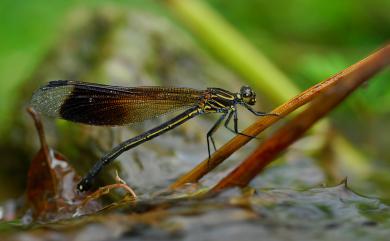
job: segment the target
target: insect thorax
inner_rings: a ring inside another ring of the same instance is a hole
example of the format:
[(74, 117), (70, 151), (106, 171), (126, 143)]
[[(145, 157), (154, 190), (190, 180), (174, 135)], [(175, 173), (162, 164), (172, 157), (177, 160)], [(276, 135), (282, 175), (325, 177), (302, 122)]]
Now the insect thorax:
[(209, 88), (204, 98), (202, 103), (204, 111), (207, 113), (216, 112), (225, 112), (232, 109), (235, 105), (236, 105), (237, 101), (236, 95), (228, 91), (222, 89), (216, 88)]

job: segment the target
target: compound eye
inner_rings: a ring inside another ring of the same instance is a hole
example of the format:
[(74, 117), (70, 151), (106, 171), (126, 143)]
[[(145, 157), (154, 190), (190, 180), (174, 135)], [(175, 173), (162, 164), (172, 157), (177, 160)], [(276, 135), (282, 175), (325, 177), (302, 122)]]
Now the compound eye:
[(240, 92), (241, 96), (245, 98), (246, 97), (250, 97), (252, 95), (252, 91), (250, 87), (248, 86), (243, 86), (242, 88), (241, 86)]
[(248, 86), (243, 86), (242, 88), (241, 86), (240, 92), (243, 102), (244, 102), (250, 105), (254, 105), (256, 102), (256, 95), (254, 91)]

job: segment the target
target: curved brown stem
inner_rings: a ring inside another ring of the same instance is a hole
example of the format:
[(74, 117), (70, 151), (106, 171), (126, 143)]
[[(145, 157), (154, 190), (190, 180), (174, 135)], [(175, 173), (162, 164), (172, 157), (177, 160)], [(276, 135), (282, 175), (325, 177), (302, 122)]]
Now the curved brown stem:
[(380, 50), (340, 73), (330, 79), (335, 79), (336, 83), (319, 95), (308, 108), (282, 127), (267, 140), (263, 143), (251, 154), (234, 170), (219, 182), (211, 191), (214, 192), (227, 188), (235, 186), (244, 187), (283, 151), (291, 144), (298, 139), (315, 123), (333, 109), (355, 90), (367, 80), (373, 76), (385, 67), (390, 64), (390, 44), (384, 48)]
[[(261, 132), (276, 122), (282, 117), (287, 115), (293, 111), (309, 102), (332, 87), (336, 86), (345, 80), (349, 80), (352, 79), (356, 81), (361, 80), (360, 84), (390, 63), (390, 45), (386, 46), (364, 59), (342, 71), (331, 77), (311, 87), (282, 105), (273, 110), (272, 113), (278, 114), (280, 116), (266, 116), (259, 118), (256, 122), (242, 132), (250, 136), (256, 136)], [(243, 135), (238, 135), (233, 138), (212, 155), (210, 159), (206, 159), (196, 167), (173, 183), (170, 188), (174, 189), (180, 187), (186, 183), (196, 182), (210, 171), (216, 167), (237, 150), (252, 139)]]

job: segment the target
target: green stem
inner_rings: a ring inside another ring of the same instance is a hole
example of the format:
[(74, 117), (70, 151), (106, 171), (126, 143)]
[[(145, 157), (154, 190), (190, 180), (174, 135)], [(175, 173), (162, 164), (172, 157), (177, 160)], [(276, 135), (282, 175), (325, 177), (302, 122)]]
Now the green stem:
[(168, 0), (168, 4), (174, 12), (178, 14), (181, 18), (191, 29), (200, 38), (221, 58), (247, 80), (252, 87), (259, 90), (275, 103), (283, 103), (299, 93), (299, 89), (258, 50), (220, 16), (206, 5), (203, 1), (195, 0)]
[[(258, 90), (276, 104), (280, 104), (285, 102), (300, 92), (297, 86), (288, 78), (256, 48), (227, 22), (206, 4), (200, 0), (166, 0), (167, 4), (196, 35), (200, 39), (209, 47), (232, 68), (238, 73), (254, 88)], [(367, 174), (361, 170), (370, 170), (368, 160), (342, 136), (338, 134), (338, 141), (343, 144), (336, 148), (339, 152), (343, 150), (349, 150), (348, 153), (355, 153), (349, 157), (349, 163), (357, 168), (349, 170), (356, 175), (364, 173), (366, 178)], [(330, 122), (325, 119), (318, 125), (314, 126), (315, 132), (326, 130)], [(298, 113), (299, 110), (293, 113)]]

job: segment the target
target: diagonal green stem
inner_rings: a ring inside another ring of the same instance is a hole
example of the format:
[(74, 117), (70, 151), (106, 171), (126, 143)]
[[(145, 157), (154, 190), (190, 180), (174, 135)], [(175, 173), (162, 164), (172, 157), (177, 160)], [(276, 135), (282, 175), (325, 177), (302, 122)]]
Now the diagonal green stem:
[(243, 76), (252, 87), (259, 90), (276, 103), (283, 103), (300, 92), (296, 86), (275, 66), (257, 49), (232, 27), (220, 16), (210, 9), (203, 1), (195, 0), (167, 0), (168, 5), (190, 27), (192, 31), (196, 33), (198, 38), (200, 38), (222, 59), (233, 68), (242, 76)]

